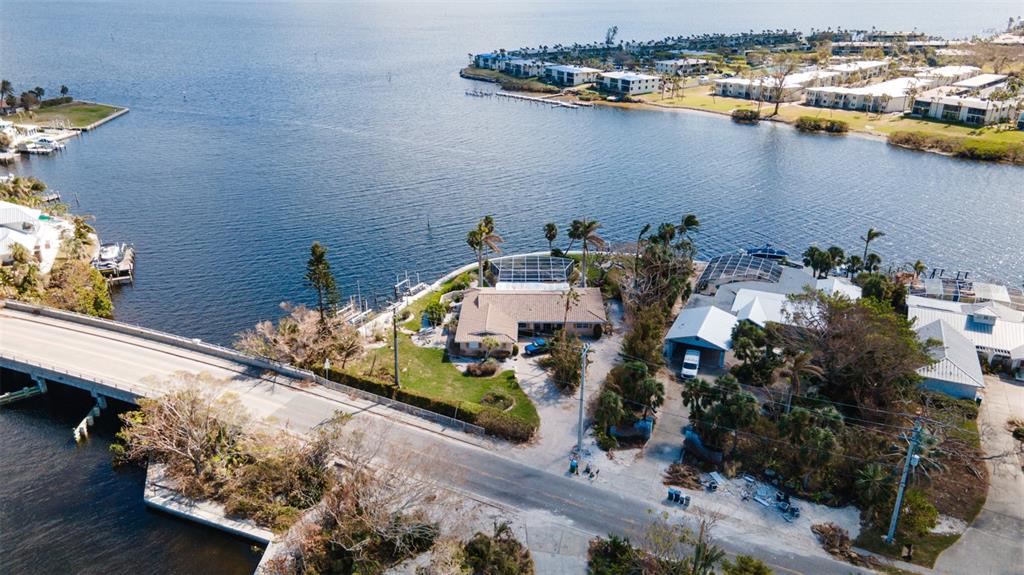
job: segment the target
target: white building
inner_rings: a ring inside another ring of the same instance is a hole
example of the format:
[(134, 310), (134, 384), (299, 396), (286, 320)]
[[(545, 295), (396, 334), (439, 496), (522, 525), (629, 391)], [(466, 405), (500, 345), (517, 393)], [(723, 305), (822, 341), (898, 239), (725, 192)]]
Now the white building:
[(961, 66), (954, 65), (927, 69), (918, 73), (914, 76), (930, 82), (932, 86), (943, 86), (953, 84), (968, 79), (981, 73), (981, 69), (973, 66)]
[(710, 60), (695, 58), (680, 58), (682, 59), (660, 60), (655, 62), (655, 71), (660, 74), (683, 75), (681, 76), (705, 74), (714, 70), (716, 66)]
[(915, 325), (926, 326), (937, 320), (942, 320), (973, 344), (977, 352), (983, 355), (990, 361), (995, 358), (1009, 361), (1011, 369), (1018, 369), (1024, 361), (1024, 312), (1012, 308), (996, 301), (990, 301), (978, 303), (963, 303), (918, 296), (909, 296), (907, 300), (908, 318), (915, 321)]
[(506, 54), (500, 53), (485, 53), (483, 54), (478, 54), (474, 56), (474, 63), (475, 67), (480, 68), (496, 70), (501, 70), (507, 61), (508, 62), (512, 58)]
[(915, 116), (979, 126), (1012, 121), (1016, 118), (1022, 103), (1021, 99), (995, 100), (982, 97), (974, 97), (958, 95), (948, 95), (941, 92), (916, 97), (911, 109), (911, 114)]
[(561, 85), (574, 86), (597, 81), (599, 75), (601, 70), (587, 67), (571, 65), (553, 65), (545, 67), (545, 74), (550, 81)]
[(850, 62), (832, 65), (827, 67), (827, 71), (837, 72), (840, 76), (839, 83), (846, 83), (858, 78), (864, 80), (880, 76), (884, 74), (889, 66), (889, 62), (885, 60), (859, 60)]
[(508, 74), (516, 77), (523, 78), (536, 77), (543, 76), (546, 68), (553, 64), (541, 60), (533, 59), (517, 59), (508, 60), (504, 64), (503, 71)]
[(903, 112), (912, 104), (907, 92), (915, 89), (920, 90), (927, 87), (927, 83), (917, 78), (907, 78), (894, 79), (877, 84), (854, 88), (844, 87), (829, 87), (807, 88), (805, 104), (811, 106), (840, 109), (857, 110), (879, 113)]
[(606, 72), (600, 74), (600, 80), (602, 87), (606, 90), (631, 95), (644, 94), (659, 91), (662, 85), (662, 81), (659, 77), (650, 75), (628, 72)]
[(990, 74), (981, 74), (953, 83), (951, 87), (962, 89), (968, 91), (991, 89), (1001, 85), (1006, 82), (1008, 76), (999, 74)]
[(765, 76), (752, 80), (741, 78), (731, 78), (715, 79), (714, 88), (716, 94), (722, 96), (774, 102), (777, 94), (781, 95), (780, 100), (784, 102), (791, 102), (800, 100), (805, 89), (810, 87), (827, 86), (835, 85), (840, 77), (839, 73), (826, 71), (812, 71), (792, 74), (786, 77), (783, 83), (781, 93), (778, 87), (778, 81), (775, 77)]
[(20, 244), (39, 261), (39, 270), (46, 274), (51, 270), (60, 248), (63, 234), (71, 232), (73, 228), (70, 223), (44, 214), (39, 210), (7, 202), (0, 201), (0, 263), (10, 264), (12, 249), (15, 244)]

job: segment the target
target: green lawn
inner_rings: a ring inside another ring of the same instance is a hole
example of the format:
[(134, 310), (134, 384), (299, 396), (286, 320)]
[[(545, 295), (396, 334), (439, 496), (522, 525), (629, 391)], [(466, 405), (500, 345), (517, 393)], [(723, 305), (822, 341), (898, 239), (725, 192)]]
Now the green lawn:
[(16, 123), (29, 123), (46, 126), (54, 122), (68, 121), (71, 128), (84, 128), (117, 112), (123, 108), (99, 104), (90, 104), (75, 101), (67, 104), (32, 110), (31, 115), (23, 113), (6, 117), (7, 119)]
[(525, 79), (517, 78), (495, 70), (477, 68), (472, 66), (463, 69), (463, 73), (473, 76), (490, 79), (503, 85), (503, 88), (529, 92), (546, 93), (544, 94), (557, 93), (559, 89), (534, 77)]
[[(503, 394), (513, 399), (516, 403), (507, 413), (530, 424), (539, 425), (539, 416), (535, 407), (519, 386), (512, 371), (503, 371), (492, 377), (485, 378), (466, 376), (445, 360), (443, 349), (419, 347), (413, 344), (409, 335), (399, 334), (399, 347), (400, 382), (403, 387), (432, 397), (464, 402), (466, 411), (477, 412), (482, 406), (481, 401), (488, 392)], [(393, 349), (388, 346), (373, 350), (378, 365), (389, 365), (393, 360)], [(371, 363), (372, 356), (362, 360)]]
[(947, 535), (928, 535), (911, 539), (903, 542), (898, 537), (894, 544), (890, 546), (882, 539), (884, 533), (868, 528), (864, 528), (855, 541), (855, 545), (867, 550), (892, 559), (901, 560), (902, 546), (908, 542), (913, 543), (913, 556), (912, 563), (926, 567), (932, 568), (939, 555), (960, 538), (961, 534)]

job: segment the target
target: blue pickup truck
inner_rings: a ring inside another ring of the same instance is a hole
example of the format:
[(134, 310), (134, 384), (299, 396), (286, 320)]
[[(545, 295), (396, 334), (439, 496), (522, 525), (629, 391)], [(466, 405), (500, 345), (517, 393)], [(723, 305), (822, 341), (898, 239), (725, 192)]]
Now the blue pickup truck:
[(548, 346), (545, 339), (536, 339), (525, 346), (523, 354), (526, 356), (531, 356), (540, 355), (548, 352)]

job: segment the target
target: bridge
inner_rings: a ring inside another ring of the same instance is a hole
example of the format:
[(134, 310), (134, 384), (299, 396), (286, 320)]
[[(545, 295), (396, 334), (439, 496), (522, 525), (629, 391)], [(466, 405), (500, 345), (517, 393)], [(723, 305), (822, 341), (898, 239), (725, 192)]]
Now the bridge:
[[(462, 431), (458, 422), (435, 418), (435, 414), (420, 414), (380, 398), (373, 399), (356, 390), (320, 385), (327, 382), (308, 372), (245, 355), (226, 348), (149, 329), (11, 301), (0, 302), (0, 366), (29, 374), (38, 381), (50, 381), (84, 389), (99, 397), (108, 397), (130, 402), (166, 392), (168, 383), (182, 372), (200, 374), (220, 393), (235, 393), (254, 418), (262, 418), (301, 434), (340, 412), (351, 414), (350, 428), (385, 431), (384, 440), (437, 464), (427, 467), (431, 480), (471, 497), (513, 510), (550, 513), (567, 529), (591, 535), (635, 534), (651, 520), (647, 510), (660, 504), (623, 491), (538, 469), (505, 456), (515, 446)], [(719, 542), (730, 552), (752, 554), (770, 561), (777, 572), (841, 574), (862, 571), (818, 553), (786, 548), (782, 540), (770, 546), (742, 537), (730, 537)], [(560, 540), (562, 527), (549, 534), (553, 540)], [(749, 535), (759, 528), (749, 526)]]

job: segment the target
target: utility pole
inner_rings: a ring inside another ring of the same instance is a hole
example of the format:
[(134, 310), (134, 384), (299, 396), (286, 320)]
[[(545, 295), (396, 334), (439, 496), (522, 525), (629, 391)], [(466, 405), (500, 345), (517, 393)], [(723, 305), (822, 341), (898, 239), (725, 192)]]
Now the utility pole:
[(578, 424), (578, 430), (577, 457), (582, 457), (582, 446), (584, 431), (584, 403), (585, 381), (587, 362), (587, 355), (589, 350), (590, 344), (584, 344), (581, 354), (582, 358), (579, 409)]
[(922, 428), (920, 414), (915, 420), (915, 425), (908, 449), (900, 483), (898, 489), (895, 503), (888, 532), (885, 540), (888, 545), (893, 543), (903, 497), (907, 481), (909, 471), (915, 459), (915, 451), (921, 439)]

